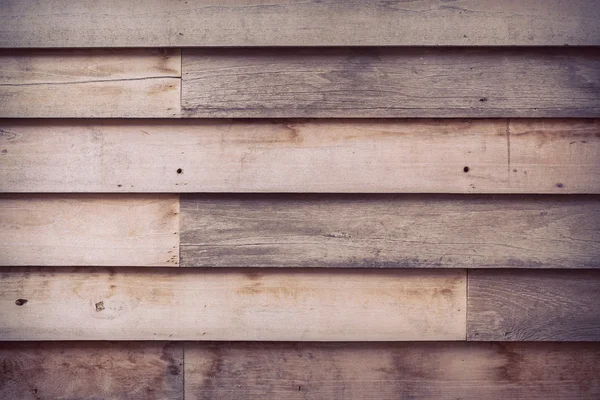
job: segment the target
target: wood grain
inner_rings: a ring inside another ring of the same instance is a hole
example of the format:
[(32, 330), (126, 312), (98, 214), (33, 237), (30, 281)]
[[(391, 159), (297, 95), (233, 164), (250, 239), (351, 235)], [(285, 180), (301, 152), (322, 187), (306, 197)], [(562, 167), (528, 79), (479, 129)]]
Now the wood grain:
[(600, 341), (600, 312), (598, 306), (600, 299), (600, 271), (560, 271), (470, 270), (469, 274), (468, 293), (468, 339), (483, 341)]
[(403, 399), (478, 400), (482, 399), (499, 400), (509, 399), (530, 400), (597, 399), (600, 395), (600, 344), (554, 343), (414, 343), (216, 343), (212, 344), (188, 343), (185, 349), (185, 399), (295, 399), (368, 400)]
[(222, 1), (212, 0), (154, 0), (141, 2), (134, 0), (61, 0), (48, 3), (31, 0), (3, 0), (0, 5), (1, 47), (100, 47), (223, 46), (297, 46), (438, 45), (463, 46), (600, 45), (599, 11), (595, 0), (524, 0), (517, 2), (506, 0), (460, 0), (449, 3), (442, 0), (416, 1), (392, 0), (351, 1), (333, 0), (329, 1), (241, 0)]
[(17, 118), (66, 117), (170, 117), (180, 115), (181, 50), (169, 49), (144, 49), (74, 50), (47, 50), (20, 50), (0, 51), (0, 117)]
[(363, 192), (494, 193), (600, 193), (600, 120), (589, 119), (513, 120), (283, 120), (60, 120), (10, 120), (0, 120), (0, 191), (9, 192)]
[(100, 195), (4, 195), (0, 196), (0, 265), (35, 265), (46, 266), (59, 265), (74, 266), (78, 265), (119, 266), (177, 266), (179, 262), (178, 252), (179, 240), (179, 199), (177, 195), (118, 195), (114, 196)]
[(230, 196), (222, 195), (188, 195), (181, 198), (181, 265), (187, 267), (335, 267), (384, 268), (600, 268), (600, 196), (524, 196), (388, 195), (277, 195)]
[(152, 400), (164, 399), (183, 400), (183, 349), (181, 344), (169, 344), (157, 342), (64, 342), (10, 343), (0, 343), (0, 398), (7, 399), (38, 400), (43, 399), (111, 399)]
[(464, 270), (395, 271), (327, 270), (268, 270), (138, 269), (116, 268), (112, 269), (70, 268), (53, 269), (41, 268), (10, 268), (0, 271), (0, 340), (246, 340), (269, 341), (342, 341), (435, 340), (464, 340), (466, 333), (466, 274)]
[(600, 117), (600, 53), (593, 49), (577, 48), (544, 49), (470, 48), (396, 48), (322, 49), (183, 49), (182, 113), (188, 117), (213, 117), (217, 118), (312, 117), (338, 118), (345, 117), (477, 118), (534, 117)]

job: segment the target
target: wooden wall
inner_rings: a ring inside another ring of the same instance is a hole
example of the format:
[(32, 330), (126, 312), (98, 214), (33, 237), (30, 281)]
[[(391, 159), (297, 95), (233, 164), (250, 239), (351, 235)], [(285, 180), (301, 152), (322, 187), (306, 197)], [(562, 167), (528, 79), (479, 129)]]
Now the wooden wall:
[(595, 0), (400, 1), (130, 0), (3, 0), (0, 11), (0, 399), (599, 399), (600, 393), (600, 8)]

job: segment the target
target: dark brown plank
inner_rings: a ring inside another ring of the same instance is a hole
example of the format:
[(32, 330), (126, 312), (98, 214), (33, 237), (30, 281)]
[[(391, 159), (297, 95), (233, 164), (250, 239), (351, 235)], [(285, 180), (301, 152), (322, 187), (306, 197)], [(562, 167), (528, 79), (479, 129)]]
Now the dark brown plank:
[(501, 399), (530, 400), (599, 399), (600, 392), (600, 344), (552, 343), (447, 343), (382, 343), (378, 344), (358, 343), (330, 344), (308, 343), (216, 343), (209, 346), (202, 344), (186, 344), (185, 361), (185, 398), (189, 400), (212, 399), (279, 399), (384, 400), (389, 399), (492, 400)]
[(600, 268), (600, 196), (561, 196), (401, 195), (341, 195), (184, 195), (181, 199), (181, 265), (189, 267), (320, 267), (421, 268), (425, 267), (448, 268)]
[(186, 0), (122, 0), (117, 3), (111, 0), (55, 0), (49, 3), (30, 0), (3, 0), (0, 4), (0, 47), (107, 47), (130, 46), (136, 47), (177, 46), (306, 46), (359, 45), (461, 45), (465, 46), (512, 45), (600, 45), (600, 13), (594, 0), (476, 0), (443, 1), (369, 0), (288, 1), (284, 0)]
[(470, 270), (468, 280), (468, 311), (467, 322), (468, 340), (490, 341), (600, 341), (600, 271), (557, 271), (509, 270)]
[(5, 399), (33, 400), (50, 399), (114, 399), (143, 400), (162, 399), (183, 400), (183, 348), (181, 344), (174, 344), (143, 342), (38, 342), (18, 343), (2, 342), (0, 346), (0, 398)]
[(182, 113), (188, 117), (352, 117), (467, 117), (600, 117), (600, 53), (596, 49), (574, 48), (547, 49), (467, 48), (348, 48), (342, 49), (183, 49)]

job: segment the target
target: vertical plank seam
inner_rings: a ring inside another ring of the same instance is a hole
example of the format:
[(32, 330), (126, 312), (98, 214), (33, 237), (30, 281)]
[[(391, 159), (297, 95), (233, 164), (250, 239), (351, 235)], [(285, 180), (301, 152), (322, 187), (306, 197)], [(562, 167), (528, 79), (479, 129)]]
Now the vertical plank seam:
[(177, 198), (177, 253), (177, 267), (181, 267), (182, 263), (181, 262), (181, 227), (182, 223), (181, 212), (181, 196), (178, 192), (178, 194), (176, 194)]
[(468, 323), (469, 313), (469, 308), (468, 310), (469, 302), (469, 268), (467, 268), (466, 271), (466, 293), (465, 314), (465, 341), (469, 341), (468, 335), (469, 321)]
[(506, 121), (506, 128), (507, 148), (507, 170), (509, 186), (510, 188), (511, 172), (511, 154), (510, 133), (510, 119), (509, 117)]
[(178, 114), (180, 119), (182, 116), (182, 99), (183, 93), (182, 95), (183, 85), (183, 53), (184, 49), (180, 47), (179, 52), (180, 50), (180, 96), (179, 112)]

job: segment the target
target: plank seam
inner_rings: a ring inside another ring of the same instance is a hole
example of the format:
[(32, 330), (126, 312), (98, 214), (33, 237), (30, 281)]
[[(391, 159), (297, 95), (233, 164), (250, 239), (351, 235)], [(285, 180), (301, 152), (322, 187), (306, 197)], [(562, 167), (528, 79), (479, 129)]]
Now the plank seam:
[(81, 84), (94, 83), (117, 82), (136, 81), (169, 78), (176, 78), (181, 80), (181, 78), (177, 76), (153, 76), (151, 77), (132, 78), (110, 79), (89, 80), (81, 81), (52, 82), (25, 83), (8, 83), (0, 84), (0, 87), (9, 87), (32, 86), (57, 85), (64, 85)]

